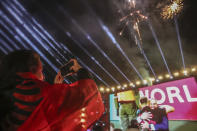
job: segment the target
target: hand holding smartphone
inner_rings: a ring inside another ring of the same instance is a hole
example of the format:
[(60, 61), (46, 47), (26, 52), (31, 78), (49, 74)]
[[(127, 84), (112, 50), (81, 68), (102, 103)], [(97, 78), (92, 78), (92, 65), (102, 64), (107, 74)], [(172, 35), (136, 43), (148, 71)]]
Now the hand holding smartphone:
[(60, 68), (60, 71), (62, 76), (66, 76), (70, 73), (74, 73), (75, 72), (71, 69), (70, 68), (74, 65), (74, 61), (69, 61), (69, 62)]
[(76, 73), (81, 67), (78, 63), (76, 59), (71, 59), (68, 63), (60, 68), (61, 75), (63, 76), (67, 76), (71, 74)]

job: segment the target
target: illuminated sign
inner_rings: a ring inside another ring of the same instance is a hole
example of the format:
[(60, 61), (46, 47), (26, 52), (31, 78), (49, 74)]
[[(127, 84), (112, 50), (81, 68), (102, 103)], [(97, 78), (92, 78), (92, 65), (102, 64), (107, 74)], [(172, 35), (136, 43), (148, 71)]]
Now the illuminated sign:
[(168, 82), (160, 84), (142, 88), (140, 88), (139, 94), (140, 92), (140, 96), (145, 96), (149, 98), (155, 98), (158, 100), (158, 104), (165, 105), (170, 105), (174, 107), (175, 109), (176, 110), (172, 113), (169, 113), (168, 116), (169, 120), (197, 120), (197, 111), (196, 113), (197, 107), (197, 84), (194, 77), (190, 77), (192, 78), (187, 78), (185, 79)]

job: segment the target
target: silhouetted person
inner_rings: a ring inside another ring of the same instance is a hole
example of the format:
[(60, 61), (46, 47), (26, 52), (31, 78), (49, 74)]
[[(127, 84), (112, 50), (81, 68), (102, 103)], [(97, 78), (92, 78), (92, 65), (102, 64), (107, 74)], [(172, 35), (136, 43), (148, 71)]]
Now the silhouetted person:
[[(54, 82), (56, 84), (50, 84), (42, 80), (44, 80), (42, 63), (39, 56), (36, 52), (28, 50), (20, 50), (12, 52), (5, 56), (0, 65), (0, 114), (1, 130), (8, 131), (36, 131), (40, 130), (47, 131), (80, 131), (84, 130), (88, 127), (102, 115), (104, 108), (101, 98), (95, 83), (90, 77), (88, 72), (80, 66), (76, 60), (72, 58), (73, 66), (69, 69), (74, 71), (72, 73), (77, 73), (78, 81), (74, 83), (70, 84), (63, 84), (63, 78), (60, 71), (56, 76)], [(89, 124), (81, 122), (80, 116), (83, 111)], [(94, 113), (94, 115), (89, 115), (90, 113)]]

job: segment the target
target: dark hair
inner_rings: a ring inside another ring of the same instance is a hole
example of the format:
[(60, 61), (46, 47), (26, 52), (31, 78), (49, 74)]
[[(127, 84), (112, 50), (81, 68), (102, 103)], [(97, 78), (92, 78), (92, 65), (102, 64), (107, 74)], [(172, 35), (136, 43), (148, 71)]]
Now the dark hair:
[(148, 102), (148, 101), (147, 97), (144, 97), (140, 99), (140, 103), (143, 104)]
[(38, 68), (39, 64), (39, 59), (40, 59), (39, 55), (35, 52), (30, 50), (17, 50), (6, 55), (2, 60), (0, 64), (0, 105), (0, 121), (2, 120), (11, 109), (12, 107), (12, 102), (10, 97), (12, 92), (16, 86), (18, 82), (19, 81), (15, 81), (20, 78), (20, 77), (15, 74), (18, 72), (30, 72), (34, 73), (31, 68), (34, 67), (34, 68)]
[(29, 69), (33, 66), (38, 66), (39, 62), (39, 56), (36, 52), (29, 50), (18, 50), (13, 52), (12, 52), (5, 56), (2, 61), (0, 65), (0, 79), (2, 79), (6, 74), (10, 73), (14, 74), (12, 73), (23, 72), (27, 72), (32, 71)]

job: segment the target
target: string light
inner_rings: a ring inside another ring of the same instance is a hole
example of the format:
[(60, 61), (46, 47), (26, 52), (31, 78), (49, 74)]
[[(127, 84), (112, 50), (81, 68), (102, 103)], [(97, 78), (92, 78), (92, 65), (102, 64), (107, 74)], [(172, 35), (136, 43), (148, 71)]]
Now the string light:
[(176, 76), (179, 76), (179, 72), (175, 72), (174, 75), (174, 76), (178, 77)]
[(115, 87), (112, 87), (111, 90), (114, 91), (115, 91)]
[(165, 75), (166, 78), (170, 78), (170, 75), (168, 74)]
[(136, 81), (136, 85), (140, 85), (142, 83), (140, 81)]
[(158, 79), (156, 79), (153, 77), (148, 78), (147, 80), (145, 79), (142, 81), (139, 80), (135, 82), (136, 83), (131, 82), (128, 84), (124, 83), (126, 84), (123, 84), (123, 86), (119, 85), (115, 87), (114, 86), (110, 88), (106, 87), (100, 87), (100, 91), (102, 92), (106, 92), (104, 91), (108, 92), (113, 91), (114, 93), (116, 89), (121, 90), (123, 90), (129, 86), (130, 87), (135, 87), (135, 85), (135, 84), (137, 85), (139, 86), (140, 85), (143, 83), (143, 85), (145, 85), (149, 82), (147, 81), (155, 82), (153, 81), (159, 82), (165, 78), (167, 78), (174, 79), (172, 78), (177, 77), (181, 75), (181, 74), (185, 74), (183, 75), (188, 76), (190, 70), (190, 72), (196, 72), (197, 70), (197, 68), (196, 67), (192, 67), (192, 68), (185, 70), (183, 70), (179, 72), (175, 72), (174, 71), (173, 76), (169, 74), (166, 74), (165, 77), (161, 75), (156, 78)]
[(110, 92), (110, 89), (108, 88), (105, 89), (107, 90), (105, 91)]
[(124, 89), (125, 88), (129, 86), (126, 84), (123, 85)]
[(143, 80), (143, 84), (147, 85), (146, 84), (149, 82), (147, 80)]
[(194, 72), (196, 71), (196, 68), (192, 68), (191, 71)]
[(121, 88), (120, 84), (118, 87), (117, 85), (117, 89), (121, 89)]
[(151, 80), (152, 82), (155, 81), (155, 78), (150, 78), (150, 82)]
[(134, 84), (132, 82), (128, 85), (130, 86), (134, 86)]
[(100, 87), (100, 91), (103, 92), (104, 91), (104, 87)]
[(188, 71), (187, 70), (183, 70), (183, 74), (186, 75), (188, 75)]
[(173, 76), (170, 76), (170, 79), (173, 79)]
[(163, 79), (163, 76), (158, 76), (158, 79), (161, 80)]

